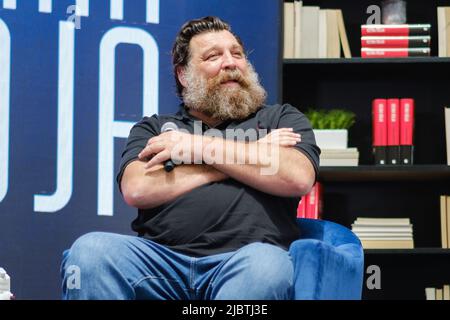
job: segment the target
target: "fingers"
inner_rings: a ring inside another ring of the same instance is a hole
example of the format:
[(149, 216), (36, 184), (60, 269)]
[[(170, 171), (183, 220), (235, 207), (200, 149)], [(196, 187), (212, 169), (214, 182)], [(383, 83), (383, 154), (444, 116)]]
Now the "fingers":
[(139, 160), (146, 161), (150, 158), (155, 154), (157, 154), (165, 149), (164, 143), (157, 141), (156, 142), (149, 144), (138, 154)]
[(278, 129), (272, 130), (269, 134), (262, 139), (261, 140), (262, 142), (282, 145), (283, 146), (292, 146), (300, 142), (301, 140), (301, 135), (297, 133), (293, 132), (293, 128), (280, 128)]
[(161, 163), (164, 163), (165, 161), (170, 159), (170, 152), (166, 150), (163, 151), (155, 155), (144, 167), (145, 169), (149, 169), (154, 166)]

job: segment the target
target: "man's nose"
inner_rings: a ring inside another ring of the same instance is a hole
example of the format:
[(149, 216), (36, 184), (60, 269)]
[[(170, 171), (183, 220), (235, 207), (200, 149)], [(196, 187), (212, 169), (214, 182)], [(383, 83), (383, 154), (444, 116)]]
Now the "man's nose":
[(236, 67), (236, 63), (235, 59), (231, 53), (232, 52), (226, 52), (223, 56), (222, 69), (235, 69)]

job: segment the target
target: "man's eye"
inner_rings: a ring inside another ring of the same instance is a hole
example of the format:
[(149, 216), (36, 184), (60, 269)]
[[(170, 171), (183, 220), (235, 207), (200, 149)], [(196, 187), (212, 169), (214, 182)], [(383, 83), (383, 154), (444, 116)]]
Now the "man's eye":
[(218, 56), (218, 54), (212, 54), (208, 56), (207, 59), (208, 60), (213, 60), (217, 58)]
[(234, 52), (233, 55), (237, 57), (242, 57), (243, 55), (243, 53), (241, 52)]

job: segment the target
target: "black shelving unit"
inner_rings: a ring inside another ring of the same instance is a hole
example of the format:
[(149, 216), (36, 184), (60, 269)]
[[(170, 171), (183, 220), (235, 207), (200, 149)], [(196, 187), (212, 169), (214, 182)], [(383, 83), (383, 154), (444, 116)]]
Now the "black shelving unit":
[[(407, 1), (408, 23), (431, 23), (431, 57), (374, 59), (360, 59), (360, 26), (367, 18), (366, 10), (369, 5), (378, 4), (367, 0), (348, 1), (338, 0), (304, 0), (302, 5), (314, 5), (323, 8), (342, 9), (346, 29), (353, 58), (327, 59), (286, 59), (280, 61), (283, 70), (281, 95), (283, 103), (290, 103), (303, 112), (311, 108), (327, 109), (342, 108), (356, 112), (356, 123), (349, 131), (349, 147), (357, 147), (360, 154), (359, 167), (322, 167), (319, 178), (324, 187), (323, 218), (350, 227), (357, 217), (389, 217), (410, 218), (413, 225), (415, 249), (375, 249), (365, 250), (365, 266), (379, 265), (382, 275), (382, 290), (369, 290), (364, 283), (363, 299), (425, 299), (425, 287), (439, 287), (450, 282), (450, 249), (441, 249), (440, 212), (440, 194), (450, 195), (450, 167), (446, 165), (444, 107), (450, 105), (450, 58), (438, 58), (437, 6), (450, 6), (450, 1)], [(409, 166), (375, 166), (372, 154), (371, 101), (376, 98), (413, 98), (415, 102), (415, 138), (414, 164)]]
[(430, 182), (435, 181), (450, 181), (450, 166), (444, 165), (421, 165), (399, 166), (394, 166), (388, 165), (384, 166), (364, 165), (353, 167), (322, 167), (319, 176), (319, 181), (325, 182), (335, 182), (382, 181), (426, 181)]

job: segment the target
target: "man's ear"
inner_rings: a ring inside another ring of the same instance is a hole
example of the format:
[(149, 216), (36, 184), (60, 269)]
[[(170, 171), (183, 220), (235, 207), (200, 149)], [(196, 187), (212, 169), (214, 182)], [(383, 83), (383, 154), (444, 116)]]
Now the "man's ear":
[(187, 87), (187, 83), (185, 77), (185, 67), (183, 67), (179, 66), (178, 68), (177, 66), (177, 76), (179, 81), (182, 85), (183, 87)]

